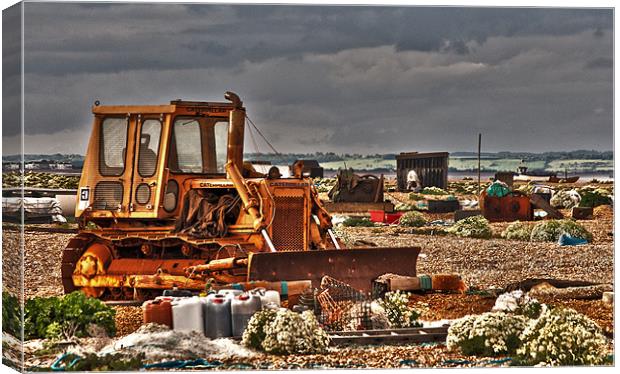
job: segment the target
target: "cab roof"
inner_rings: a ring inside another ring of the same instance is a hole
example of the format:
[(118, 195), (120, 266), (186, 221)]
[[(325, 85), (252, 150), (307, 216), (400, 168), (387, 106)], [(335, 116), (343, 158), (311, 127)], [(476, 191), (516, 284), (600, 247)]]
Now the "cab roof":
[(186, 112), (213, 112), (217, 113), (226, 112), (236, 109), (235, 104), (226, 102), (212, 102), (190, 101), (179, 100), (172, 100), (169, 105), (98, 105), (96, 104), (92, 106), (92, 110), (93, 114), (124, 114), (133, 113), (156, 114), (174, 113), (179, 111)]

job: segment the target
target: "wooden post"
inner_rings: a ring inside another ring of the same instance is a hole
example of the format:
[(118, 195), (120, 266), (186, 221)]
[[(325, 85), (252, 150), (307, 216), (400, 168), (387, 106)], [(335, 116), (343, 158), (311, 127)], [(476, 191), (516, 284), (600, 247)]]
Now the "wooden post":
[(480, 195), (481, 191), (481, 133), (479, 133), (478, 142), (478, 195)]

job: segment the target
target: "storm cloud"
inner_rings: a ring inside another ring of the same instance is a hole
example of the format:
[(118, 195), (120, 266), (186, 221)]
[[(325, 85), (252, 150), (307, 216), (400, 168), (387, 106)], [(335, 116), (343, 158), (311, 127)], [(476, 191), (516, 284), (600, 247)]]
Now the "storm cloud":
[[(482, 131), (486, 150), (537, 151), (579, 149), (611, 149), (613, 126), (613, 14), (611, 9), (561, 9), (297, 6), (144, 4), (61, 4), (25, 3), (24, 23), (25, 115), (26, 152), (85, 152), (91, 118), (90, 107), (96, 99), (105, 104), (128, 104), (165, 103), (172, 99), (221, 100), (224, 92), (231, 89), (241, 96), (253, 121), (281, 152), (331, 151), (363, 153), (438, 150), (473, 150), (477, 133)], [(13, 127), (5, 127), (3, 136), (14, 136)]]

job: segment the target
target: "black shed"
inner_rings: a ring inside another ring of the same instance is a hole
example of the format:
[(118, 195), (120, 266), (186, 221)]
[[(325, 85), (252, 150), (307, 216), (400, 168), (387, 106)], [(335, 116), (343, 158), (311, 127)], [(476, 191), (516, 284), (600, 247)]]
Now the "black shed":
[(396, 156), (397, 176), (398, 190), (406, 190), (407, 184), (407, 175), (411, 169), (415, 170), (419, 177), (423, 188), (432, 186), (445, 189), (447, 186), (449, 152), (422, 153), (414, 152), (402, 152)]

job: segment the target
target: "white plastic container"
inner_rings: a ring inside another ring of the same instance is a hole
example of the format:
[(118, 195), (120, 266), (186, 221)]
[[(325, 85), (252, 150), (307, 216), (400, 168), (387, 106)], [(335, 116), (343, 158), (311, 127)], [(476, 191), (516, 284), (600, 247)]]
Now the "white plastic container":
[(235, 297), (232, 301), (231, 305), (232, 327), (232, 332), (233, 336), (238, 337), (242, 336), (252, 315), (257, 311), (261, 309), (261, 300), (258, 295), (250, 293), (245, 293)]
[(243, 292), (242, 290), (234, 289), (223, 289), (218, 291), (217, 290), (217, 294), (220, 294), (225, 296), (231, 299), (231, 300), (235, 297), (240, 295), (244, 293)]
[(232, 336), (231, 305), (231, 298), (225, 296), (220, 294), (212, 294), (206, 297), (206, 301), (204, 304), (204, 325), (205, 335), (210, 338), (215, 338), (228, 337)]
[(173, 300), (172, 307), (173, 329), (177, 331), (183, 331), (185, 332), (196, 331), (204, 334), (204, 311), (203, 311), (205, 300), (199, 297), (193, 297), (189, 298)]
[(263, 308), (267, 306), (268, 305), (274, 305), (278, 307), (280, 307), (281, 303), (280, 295), (278, 291), (272, 290), (267, 290), (266, 292), (265, 290), (265, 294), (262, 298), (261, 296), (261, 301)]
[(251, 290), (250, 293), (254, 294), (260, 297), (261, 301), (261, 307), (264, 308), (269, 305), (275, 305), (276, 307), (280, 307), (281, 300), (280, 299), (280, 295), (278, 291), (272, 290), (267, 290), (263, 288), (256, 288), (258, 289)]

